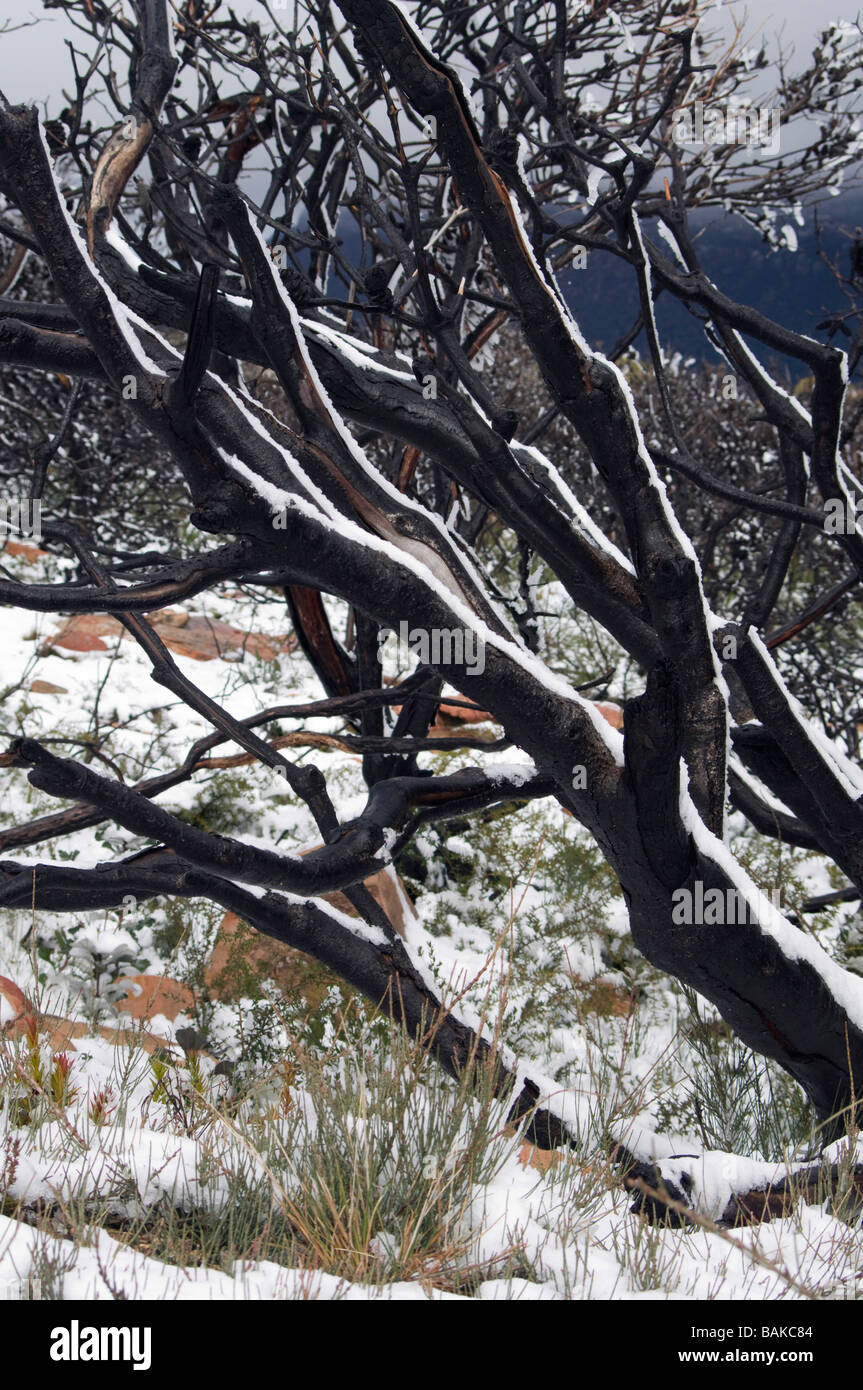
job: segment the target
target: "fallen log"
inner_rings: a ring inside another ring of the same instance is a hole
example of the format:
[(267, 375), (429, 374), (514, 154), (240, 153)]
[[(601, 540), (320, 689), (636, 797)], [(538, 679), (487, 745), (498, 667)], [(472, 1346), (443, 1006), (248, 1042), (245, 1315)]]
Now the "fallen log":
[[(790, 1215), (796, 1204), (824, 1204), (841, 1220), (857, 1219), (863, 1210), (863, 1163), (850, 1163), (827, 1153), (820, 1158), (789, 1167), (745, 1159), (715, 1151), (697, 1155), (681, 1155), (656, 1161), (640, 1159), (619, 1143), (612, 1148), (611, 1159), (620, 1171), (623, 1188), (635, 1194), (631, 1212), (645, 1217), (650, 1224), (666, 1224), (676, 1227), (703, 1224), (705, 1218), (722, 1230), (754, 1225)], [(725, 1177), (723, 1191), (715, 1173), (739, 1167), (741, 1178)], [(681, 1165), (685, 1159), (696, 1164), (687, 1169)]]

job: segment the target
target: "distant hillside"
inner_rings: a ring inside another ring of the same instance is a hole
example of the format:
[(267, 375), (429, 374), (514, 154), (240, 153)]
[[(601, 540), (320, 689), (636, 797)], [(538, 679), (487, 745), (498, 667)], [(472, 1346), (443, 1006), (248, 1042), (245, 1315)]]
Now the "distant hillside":
[[(814, 326), (844, 302), (833, 276), (817, 255), (813, 211), (807, 208), (803, 228), (790, 216), (783, 220), (793, 225), (798, 241), (797, 251), (772, 251), (756, 232), (738, 218), (721, 213), (697, 219), (700, 254), (715, 283), (731, 296), (766, 313), (784, 325), (823, 338)], [(631, 271), (612, 258), (593, 255), (584, 270), (571, 272), (564, 281), (568, 300), (590, 342), (609, 351), (637, 316), (638, 302)], [(856, 225), (863, 224), (863, 192), (856, 192), (821, 203), (819, 211), (824, 249), (833, 258), (837, 254), (844, 275), (849, 271), (848, 248)], [(706, 361), (717, 360), (699, 325), (683, 306), (660, 294), (656, 306), (661, 339), (665, 347)], [(793, 378), (800, 374), (796, 363), (787, 363)], [(647, 350), (643, 334), (636, 344), (641, 351)], [(840, 335), (836, 341), (842, 345), (846, 340)]]
[[(773, 250), (741, 218), (719, 212), (699, 215), (693, 219), (703, 263), (719, 288), (734, 298), (761, 311), (786, 326), (826, 340), (816, 325), (845, 304), (828, 266), (818, 257), (813, 209), (804, 210), (804, 226), (799, 226), (792, 215), (777, 218), (777, 226), (792, 225), (797, 239), (797, 250)], [(601, 350), (610, 351), (634, 321), (639, 309), (637, 291), (632, 271), (614, 257), (592, 253), (585, 268), (565, 275), (562, 281), (567, 300), (590, 343)], [(838, 256), (843, 275), (849, 272), (849, 249), (855, 226), (863, 224), (863, 190), (822, 201), (818, 210), (824, 249), (831, 258)], [(655, 302), (662, 346), (700, 361), (719, 361), (697, 321), (684, 306), (661, 294)], [(359, 260), (362, 250), (353, 220), (345, 219), (339, 230), (349, 260)], [(788, 359), (782, 364), (792, 381), (802, 375), (800, 365)], [(643, 354), (648, 350), (643, 332), (635, 344)], [(655, 225), (647, 222), (644, 230), (656, 240)], [(841, 334), (836, 340), (841, 346), (847, 341)]]

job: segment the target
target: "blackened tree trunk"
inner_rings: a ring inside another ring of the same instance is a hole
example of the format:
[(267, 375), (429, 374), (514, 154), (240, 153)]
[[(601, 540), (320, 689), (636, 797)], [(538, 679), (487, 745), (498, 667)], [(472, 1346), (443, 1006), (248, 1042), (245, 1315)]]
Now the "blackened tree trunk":
[[(160, 848), (88, 870), (8, 857), (0, 861), (0, 905), (67, 911), (119, 904), (127, 894), (202, 896), (236, 912), (261, 932), (315, 956), (429, 1042), (452, 1073), (487, 1057), (490, 1045), (441, 1004), (429, 979), (362, 882), (397, 855), (422, 823), (512, 800), (554, 798), (588, 828), (621, 881), (637, 946), (655, 964), (711, 1000), (744, 1041), (781, 1064), (802, 1086), (831, 1138), (853, 1117), (854, 1077), (863, 1077), (863, 986), (760, 895), (724, 842), (728, 797), (759, 828), (822, 852), (863, 893), (863, 774), (809, 720), (784, 685), (764, 638), (802, 533), (843, 554), (853, 577), (863, 576), (863, 540), (853, 525), (834, 535), (824, 530), (824, 504), (856, 501), (842, 418), (849, 359), (834, 346), (776, 324), (730, 297), (701, 267), (687, 221), (694, 207), (727, 200), (744, 212), (818, 189), (817, 147), (781, 162), (759, 151), (720, 148), (710, 158), (677, 142), (678, 119), (710, 90), (716, 103), (733, 96), (739, 70), (692, 63), (695, 13), (659, 30), (659, 5), (635, 5), (640, 58), (620, 56), (616, 27), (604, 9), (497, 7), (422, 7), (426, 38), (391, 0), (340, 0), (341, 15), (316, 11), (316, 47), (277, 27), (185, 21), (182, 59), (164, 0), (141, 0), (137, 25), (75, 0), (65, 6), (132, 54), (127, 107), (111, 132), (85, 125), (82, 104), (44, 127), (35, 109), (5, 105), (0, 112), (0, 178), (7, 207), (0, 229), (45, 262), (53, 299), (0, 298), (0, 355), (11, 368), (62, 373), (106, 386), (171, 461), (194, 527), (221, 540), (197, 553), (120, 563), (81, 526), (45, 517), (45, 542), (78, 558), (76, 581), (53, 585), (0, 580), (0, 602), (44, 612), (115, 614), (151, 658), (153, 678), (211, 722), (215, 734), (278, 771), (312, 813), (324, 844), (301, 860), (193, 828), (159, 807), (155, 795), (193, 774), (201, 745), (175, 771), (131, 787), (23, 737), (0, 760), (27, 769), (33, 785), (77, 806), (3, 834), (6, 855), (105, 819), (157, 841)], [(293, 623), (327, 698), (240, 722), (185, 678), (144, 616), (228, 578), (284, 587)], [(693, 308), (773, 432), (786, 468), (784, 497), (711, 476), (677, 428), (652, 306), (660, 290)], [(489, 517), (552, 570), (575, 606), (604, 628), (643, 671), (643, 693), (628, 702), (621, 733), (541, 660), (500, 601), (474, 544)], [(480, 365), (505, 323), (515, 324), (544, 381), (553, 414), (568, 422), (595, 466), (620, 544), (612, 543), (514, 413), (497, 400)], [(669, 470), (763, 521), (763, 587), (738, 613), (717, 614), (706, 601), (696, 549), (665, 493)], [(614, 257), (630, 269), (638, 316), (652, 355), (657, 414), (642, 420), (622, 367), (587, 343), (560, 287), (559, 272), (585, 254)], [(320, 766), (294, 763), (255, 729), (274, 719), (334, 712), (351, 718), (370, 791), (361, 816), (342, 821)], [(524, 758), (507, 776), (478, 764), (446, 777), (419, 771), (444, 680), (494, 717)], [(382, 683), (377, 634), (404, 625), (429, 637), (428, 661), (397, 688)], [(528, 1073), (498, 1063), (500, 1082), (545, 1144), (568, 1137)], [(835, 53), (836, 160), (853, 160), (853, 50)], [(193, 108), (174, 92), (178, 71), (192, 63), (212, 75), (230, 71), (236, 91)], [(787, 394), (761, 363), (759, 353), (794, 357), (812, 378), (811, 411)], [(242, 374), (252, 362), (274, 373), (286, 405), (280, 419), (247, 392)], [(721, 920), (681, 922), (675, 908), (685, 896), (746, 905)], [(333, 595), (354, 609), (354, 651), (334, 636), (319, 595)], [(355, 266), (336, 230), (347, 208), (373, 255)], [(351, 927), (320, 895), (343, 889), (362, 915)], [(62, 441), (62, 430), (30, 485), (36, 497)], [(243, 167), (251, 150), (268, 160), (269, 183)], [(596, 85), (608, 98), (600, 111), (579, 103)], [(474, 100), (462, 84), (466, 64), (478, 75)], [(380, 712), (395, 704), (402, 710), (389, 733)]]

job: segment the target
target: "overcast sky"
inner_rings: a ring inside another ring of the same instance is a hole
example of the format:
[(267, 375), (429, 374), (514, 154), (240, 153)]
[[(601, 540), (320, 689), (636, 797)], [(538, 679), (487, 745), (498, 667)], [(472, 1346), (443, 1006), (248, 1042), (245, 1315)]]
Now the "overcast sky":
[[(68, 86), (70, 68), (64, 42), (71, 31), (65, 16), (57, 11), (48, 11), (37, 26), (0, 35), (0, 87), (7, 98), (14, 102), (33, 100), (43, 101), (63, 86)], [(813, 37), (833, 18), (854, 20), (862, 10), (859, 0), (759, 0), (718, 0), (711, 18), (717, 27), (732, 33), (732, 15), (740, 19), (749, 16), (744, 33), (754, 41), (766, 38), (769, 53), (775, 49), (776, 36), (780, 36), (786, 49), (793, 45), (800, 56), (811, 50)], [(18, 23), (43, 14), (39, 0), (0, 0), (0, 22)], [(261, 11), (253, 0), (235, 0), (233, 7), (237, 13)], [(618, 11), (625, 17), (626, 0), (620, 0)]]

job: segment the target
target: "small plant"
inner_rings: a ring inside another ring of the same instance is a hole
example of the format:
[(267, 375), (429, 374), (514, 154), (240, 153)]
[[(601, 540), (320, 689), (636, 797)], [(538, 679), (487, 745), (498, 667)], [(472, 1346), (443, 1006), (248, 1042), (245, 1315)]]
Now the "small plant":
[(295, 1100), (291, 1089), (297, 1085), (297, 1075), (296, 1068), (292, 1060), (286, 1058), (280, 1065), (279, 1069), (281, 1080), (281, 1086), (279, 1104), (280, 1114), (285, 1118), (289, 1116), (295, 1105)]
[(167, 1061), (159, 1055), (153, 1055), (150, 1059), (149, 1065), (154, 1078), (154, 1084), (151, 1094), (151, 1100), (166, 1104), (168, 1100), (167, 1080), (169, 1072), (169, 1067)]
[(72, 1084), (71, 1079), (72, 1062), (66, 1053), (60, 1053), (53, 1057), (48, 1089), (50, 1095), (56, 1105), (62, 1108), (67, 1108), (77, 1097), (79, 1088)]
[(104, 935), (80, 922), (69, 928), (59, 930), (49, 937), (39, 937), (37, 944), (37, 955), (49, 968), (39, 972), (39, 983), (61, 989), (80, 1011), (91, 1026), (116, 1017), (116, 1003), (126, 995), (128, 988), (125, 976), (146, 970), (150, 962), (142, 952), (127, 926), (119, 943), (116, 931), (109, 929)]
[(203, 1095), (204, 1091), (204, 1075), (200, 1055), (196, 1052), (187, 1052), (186, 1068), (189, 1085), (196, 1094)]
[(22, 1146), (20, 1137), (8, 1134), (3, 1141), (2, 1162), (0, 1166), (0, 1203), (11, 1190), (16, 1178), (21, 1155)]
[(740, 1043), (721, 1020), (706, 1017), (697, 995), (687, 990), (685, 994), (689, 1008), (689, 1023), (685, 1030), (685, 1040), (692, 1053), (691, 1115), (705, 1147), (731, 1153), (745, 1153), (764, 1158), (782, 1159), (789, 1151), (811, 1139), (811, 1117), (801, 1089), (789, 1077)]
[(190, 1136), (200, 1136), (210, 1124), (213, 1109), (208, 1096), (208, 1079), (202, 1055), (195, 1051), (189, 1051), (181, 1063), (166, 1054), (155, 1054), (148, 1060), (153, 1080), (153, 1086), (145, 1102), (145, 1114), (149, 1113), (151, 1105), (155, 1103), (165, 1107), (166, 1115), (180, 1131)]
[(92, 1093), (88, 1107), (88, 1114), (93, 1124), (97, 1126), (104, 1124), (117, 1107), (114, 1094), (113, 1088), (110, 1084), (105, 1087)]
[(45, 1068), (37, 1025), (34, 1018), (29, 1024), (25, 1035), (26, 1055), (24, 1066), (27, 1076), (32, 1083), (33, 1094), (39, 1094), (45, 1087)]

